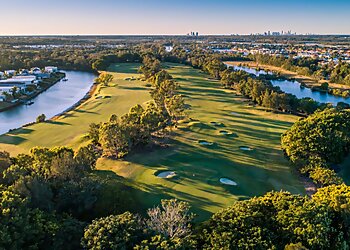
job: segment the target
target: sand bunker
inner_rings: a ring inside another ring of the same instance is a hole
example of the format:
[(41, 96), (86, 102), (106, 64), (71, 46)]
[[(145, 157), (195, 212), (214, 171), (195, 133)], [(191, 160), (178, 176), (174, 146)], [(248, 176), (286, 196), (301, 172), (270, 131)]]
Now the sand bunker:
[(192, 121), (194, 122), (190, 122), (187, 124), (188, 128), (189, 128), (194, 131), (199, 131), (203, 129), (214, 129), (214, 128), (208, 125), (197, 121)]
[(240, 150), (247, 151), (252, 151), (253, 149), (253, 148), (246, 146), (241, 146), (240, 148), (239, 146)]
[(160, 172), (159, 174), (155, 175), (160, 178), (165, 178), (167, 179), (172, 178), (176, 176), (176, 173), (172, 171), (163, 171), (165, 172)]
[(234, 181), (230, 179), (226, 178), (220, 178), (220, 181), (221, 183), (226, 185), (237, 186), (238, 184)]
[(211, 121), (210, 124), (214, 126), (219, 126), (220, 127), (224, 126), (224, 124), (220, 122)]
[(236, 112), (231, 112), (232, 115), (236, 116), (240, 116), (242, 115)]
[(106, 99), (111, 98), (111, 96), (97, 96), (96, 99)]
[(198, 143), (203, 146), (210, 146), (214, 144), (211, 142), (209, 142), (205, 140), (199, 140)]
[(224, 135), (232, 135), (232, 132), (230, 132), (225, 130), (221, 130), (220, 129), (219, 134)]

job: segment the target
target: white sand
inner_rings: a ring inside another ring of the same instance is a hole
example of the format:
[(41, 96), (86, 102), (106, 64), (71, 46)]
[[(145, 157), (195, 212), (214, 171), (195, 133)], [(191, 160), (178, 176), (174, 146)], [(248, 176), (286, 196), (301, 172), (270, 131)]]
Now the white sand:
[(237, 186), (238, 184), (232, 180), (227, 178), (220, 178), (220, 181), (221, 183), (226, 185)]

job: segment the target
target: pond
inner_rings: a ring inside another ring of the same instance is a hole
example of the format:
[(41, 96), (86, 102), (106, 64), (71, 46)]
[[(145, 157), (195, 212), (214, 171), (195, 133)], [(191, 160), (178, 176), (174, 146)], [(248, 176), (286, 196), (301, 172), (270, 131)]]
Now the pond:
[(91, 87), (96, 77), (93, 73), (76, 71), (65, 71), (68, 81), (61, 81), (57, 83), (44, 92), (31, 100), (35, 103), (29, 106), (25, 105), (21, 105), (0, 113), (0, 134), (3, 134), (7, 132), (11, 129), (18, 128), (25, 124), (35, 121), (38, 115), (45, 114), (48, 119), (64, 111), (76, 103), (85, 96)]
[[(340, 96), (336, 96), (326, 93), (318, 91), (313, 91), (309, 88), (304, 87), (300, 87), (301, 84), (297, 81), (287, 80), (271, 80), (272, 86), (278, 86), (283, 92), (293, 94), (298, 98), (302, 98), (309, 97), (320, 103), (330, 103), (335, 105), (339, 102), (344, 102), (350, 104), (350, 98), (344, 98)], [(242, 70), (248, 73), (253, 74), (257, 76), (264, 74), (270, 74), (272, 73), (262, 70), (257, 70), (252, 68), (239, 66), (233, 66), (234, 70)], [(232, 65), (226, 65), (231, 67)]]

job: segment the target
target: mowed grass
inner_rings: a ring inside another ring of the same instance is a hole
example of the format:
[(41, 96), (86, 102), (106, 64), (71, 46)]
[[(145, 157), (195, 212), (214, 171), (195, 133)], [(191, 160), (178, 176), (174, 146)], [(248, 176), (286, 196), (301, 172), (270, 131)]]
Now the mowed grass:
[[(217, 81), (209, 80), (207, 75), (190, 67), (176, 64), (167, 64), (167, 69), (181, 85), (180, 91), (189, 107), (188, 114), (193, 120), (181, 124), (173, 131), (169, 148), (131, 154), (123, 160), (99, 159), (97, 167), (103, 176), (108, 173), (109, 178), (115, 174), (125, 177), (127, 183), (133, 187), (132, 194), (141, 205), (136, 209), (141, 212), (158, 204), (162, 198), (175, 197), (189, 202), (199, 216), (198, 220), (206, 219), (210, 214), (228, 206), (239, 200), (263, 194), (272, 190), (286, 190), (296, 193), (304, 193), (304, 189), (297, 176), (291, 170), (290, 164), (284, 157), (280, 147), (280, 135), (296, 121), (296, 116), (270, 113), (248, 105), (244, 99), (235, 95), (233, 91), (220, 89)], [(112, 65), (108, 70), (116, 77), (110, 86), (99, 89), (94, 97), (75, 110), (54, 121), (30, 126), (0, 137), (0, 150), (7, 150), (13, 155), (24, 152), (35, 146), (43, 146), (47, 147), (65, 145), (76, 148), (84, 142), (83, 137), (86, 133), (90, 123), (104, 121), (112, 114), (120, 115), (126, 113), (134, 104), (142, 104), (150, 99), (149, 89), (145, 87), (146, 83), (138, 80), (128, 81), (123, 79), (133, 76), (137, 78), (137, 64)], [(175, 171), (177, 175), (174, 179), (162, 179), (155, 176), (158, 170), (168, 170)], [(225, 186), (218, 181), (222, 176), (237, 182), (238, 186)], [(211, 146), (201, 146), (197, 140), (204, 140), (215, 143)], [(240, 146), (252, 147), (253, 151), (241, 151)], [(235, 135), (220, 135), (222, 129)], [(221, 126), (214, 126), (211, 122), (220, 123)]]
[[(121, 115), (127, 112), (134, 104), (139, 103), (141, 104), (151, 99), (149, 91), (145, 86), (144, 82), (137, 80), (132, 81), (124, 80), (125, 78), (134, 76), (135, 78), (139, 77), (137, 70), (140, 65), (134, 64), (121, 64), (118, 68), (118, 73), (114, 72), (114, 81), (107, 87), (102, 86), (98, 88), (94, 96), (76, 109), (67, 113), (56, 120), (34, 125), (14, 131), (10, 133), (0, 136), (0, 150), (10, 151), (13, 156), (19, 153), (27, 153), (29, 149), (35, 146), (43, 146), (47, 147), (67, 145), (76, 148), (82, 143), (84, 134), (88, 131), (89, 124), (93, 122), (98, 122), (105, 121), (113, 114)], [(115, 65), (112, 70), (116, 69)]]
[[(267, 112), (248, 105), (243, 98), (237, 96), (231, 91), (218, 88), (219, 83), (208, 79), (206, 74), (186, 66), (175, 64), (167, 64), (169, 73), (181, 84), (181, 92), (190, 108), (187, 113), (193, 120), (179, 125), (173, 132), (171, 148), (129, 155), (125, 160), (99, 159), (98, 168), (102, 170), (110, 170), (130, 180), (134, 187), (141, 192), (133, 193), (142, 204), (141, 210), (157, 205), (161, 198), (169, 198), (173, 197), (190, 202), (195, 211), (199, 216), (199, 220), (206, 219), (210, 214), (230, 205), (238, 200), (263, 194), (272, 190), (287, 190), (294, 193), (304, 193), (304, 189), (296, 174), (292, 172), (290, 164), (284, 157), (280, 147), (280, 136), (285, 131), (297, 120), (296, 116)], [(176, 171), (177, 176), (172, 179), (162, 179), (155, 176), (160, 170)], [(237, 182), (239, 186), (225, 186), (218, 181), (222, 177), (229, 178)], [(211, 146), (201, 146), (197, 140), (204, 140), (215, 143)], [(220, 134), (221, 129), (233, 133), (238, 136)], [(251, 151), (242, 151), (239, 146), (247, 146), (254, 149)], [(222, 126), (214, 126), (211, 122), (218, 122)]]

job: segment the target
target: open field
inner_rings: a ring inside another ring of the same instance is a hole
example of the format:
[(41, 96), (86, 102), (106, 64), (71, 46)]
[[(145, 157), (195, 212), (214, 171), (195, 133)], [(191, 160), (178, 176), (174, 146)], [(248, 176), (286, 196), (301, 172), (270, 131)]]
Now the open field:
[[(296, 121), (297, 117), (290, 115), (270, 113), (248, 105), (246, 101), (229, 90), (218, 89), (217, 82), (208, 79), (206, 74), (186, 66), (175, 64), (168, 64), (170, 72), (182, 86), (180, 91), (184, 96), (189, 107), (188, 114), (193, 120), (182, 123), (174, 130), (170, 148), (135, 153), (122, 160), (99, 159), (97, 166), (99, 170), (111, 171), (125, 178), (135, 189), (132, 194), (140, 201), (140, 211), (158, 204), (161, 198), (175, 197), (190, 202), (200, 219), (205, 219), (212, 213), (233, 203), (238, 200), (257, 195), (261, 195), (272, 190), (286, 190), (296, 193), (304, 193), (304, 189), (298, 177), (291, 171), (289, 162), (285, 159), (280, 148), (280, 135)], [(104, 96), (108, 98), (92, 98), (76, 109), (54, 121), (31, 126), (0, 137), (0, 150), (6, 150), (12, 153), (26, 152), (33, 146), (45, 146), (68, 145), (76, 148), (83, 142), (82, 137), (86, 132), (90, 123), (107, 120), (110, 115), (115, 113), (119, 115), (127, 112), (132, 105), (145, 102), (151, 98), (143, 81), (127, 81), (123, 78), (137, 76), (135, 64), (112, 65), (108, 70), (114, 73), (115, 79), (111, 85), (97, 90), (96, 96)], [(161, 170), (170, 170), (176, 172), (176, 177), (169, 179), (162, 179), (155, 176)], [(238, 186), (225, 186), (218, 181), (222, 177), (232, 179)], [(210, 146), (203, 146), (198, 143), (199, 139), (214, 143)], [(254, 149), (250, 151), (240, 150), (241, 145)], [(225, 131), (227, 135), (219, 133)]]
[(330, 88), (346, 90), (350, 89), (350, 86), (346, 85), (330, 83), (330, 82), (325, 80), (319, 81), (316, 80), (308, 76), (300, 75), (292, 71), (287, 70), (280, 67), (273, 66), (269, 65), (259, 64), (253, 61), (230, 61), (228, 62), (224, 62), (230, 65), (238, 66), (239, 65), (245, 65), (249, 67), (256, 68), (258, 67), (264, 70), (270, 71), (279, 72), (281, 76), (288, 78), (293, 78), (298, 81), (298, 82), (303, 83), (310, 88), (314, 86), (320, 86), (321, 83), (326, 82), (328, 83)]

